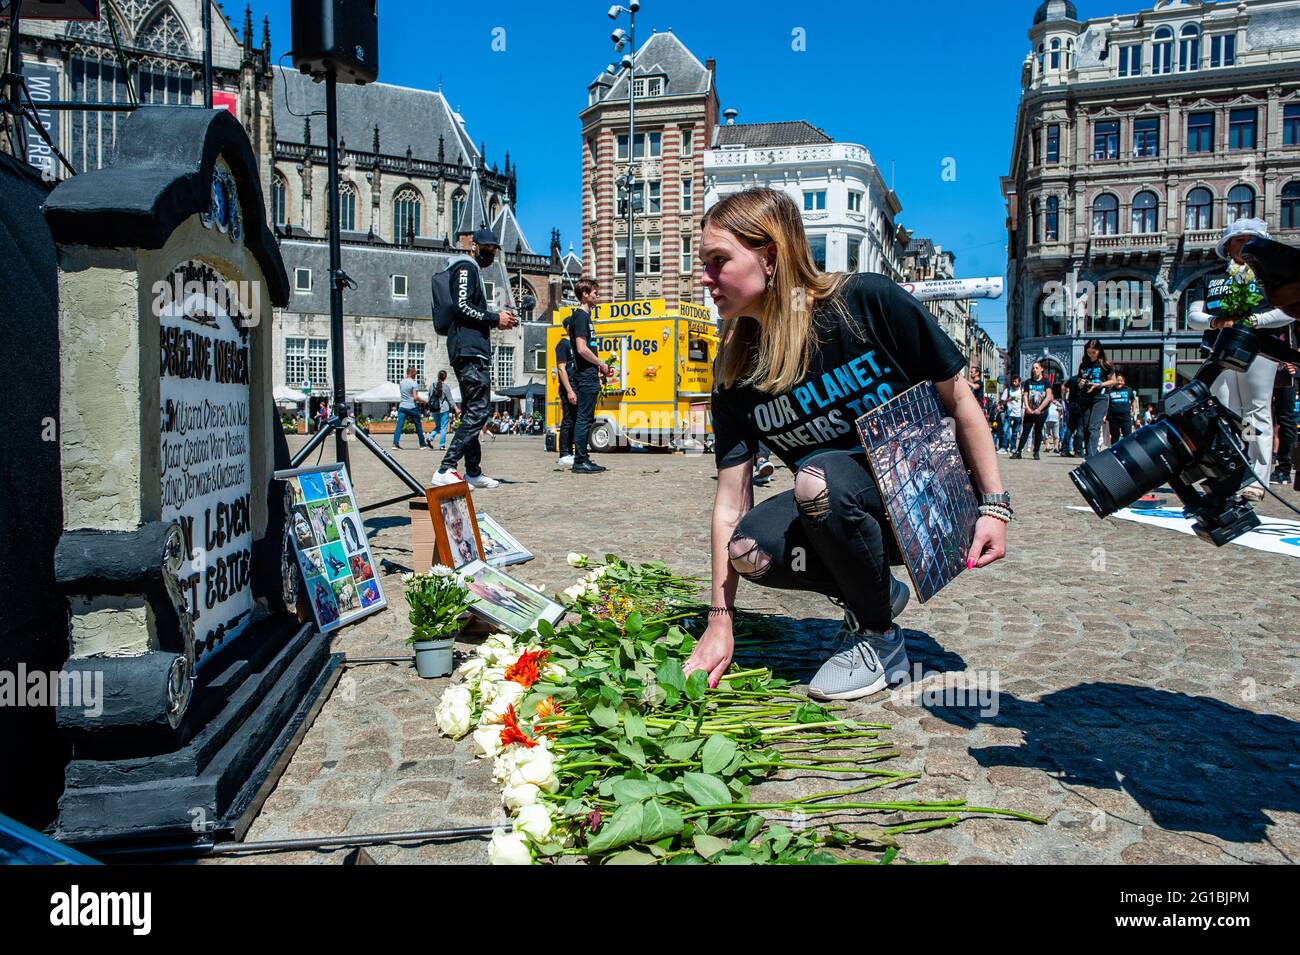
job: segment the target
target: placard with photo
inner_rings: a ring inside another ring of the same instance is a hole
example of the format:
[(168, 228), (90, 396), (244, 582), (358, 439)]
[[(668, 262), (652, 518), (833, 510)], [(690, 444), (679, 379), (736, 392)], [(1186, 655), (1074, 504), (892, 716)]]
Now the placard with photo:
[(429, 514), (434, 526), (436, 544), (434, 557), (436, 562), (456, 569), (474, 561), (483, 559), (484, 552), (468, 483), (462, 481), (450, 485), (427, 488), (426, 492)]
[(493, 566), (505, 566), (532, 560), (534, 555), (524, 547), (493, 518), (485, 513), (479, 513), (477, 517), (479, 536), (482, 543), (485, 562)]
[(333, 463), (276, 472), (275, 478), (286, 482), (286, 501), (291, 534), (304, 580), (306, 597), (321, 631), (329, 631), (385, 608), (386, 601), (378, 584), (378, 568), (371, 552), (346, 469), (341, 464)]
[(459, 568), (459, 572), (467, 579), (471, 597), (474, 601), (471, 610), (499, 626), (518, 635), (534, 627), (541, 620), (554, 624), (565, 615), (565, 608), (538, 591), (509, 576), (501, 570), (478, 560)]
[(891, 528), (922, 604), (964, 571), (978, 516), (978, 503), (961, 452), (932, 382), (924, 382), (905, 391), (857, 419), (857, 427), (890, 521)]

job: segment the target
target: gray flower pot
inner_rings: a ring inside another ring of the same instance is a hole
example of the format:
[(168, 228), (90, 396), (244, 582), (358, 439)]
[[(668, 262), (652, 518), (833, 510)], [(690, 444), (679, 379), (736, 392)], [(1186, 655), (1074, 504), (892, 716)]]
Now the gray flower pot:
[(449, 676), (453, 671), (453, 654), (454, 636), (437, 640), (419, 641), (413, 644), (417, 672), (423, 678), (435, 678)]

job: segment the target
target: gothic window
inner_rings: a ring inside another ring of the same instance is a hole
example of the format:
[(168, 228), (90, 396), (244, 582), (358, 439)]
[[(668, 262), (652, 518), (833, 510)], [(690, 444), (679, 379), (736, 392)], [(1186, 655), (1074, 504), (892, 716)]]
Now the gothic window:
[(356, 221), (357, 189), (349, 183), (341, 182), (339, 188), (339, 213), (340, 231), (356, 231)]
[(395, 196), (393, 204), (393, 240), (395, 244), (402, 245), (413, 244), (413, 239), (420, 235), (421, 202), (418, 194), (414, 188), (404, 187)]
[(1134, 197), (1132, 205), (1132, 226), (1131, 231), (1136, 234), (1150, 234), (1158, 231), (1158, 221), (1159, 201), (1155, 193), (1150, 191), (1141, 191)]
[(170, 7), (164, 7), (149, 23), (137, 33), (135, 43), (137, 48), (177, 57), (189, 56), (190, 47), (184, 26)]
[(272, 189), (272, 209), (273, 225), (280, 227), (287, 225), (287, 183), (283, 176), (277, 173), (273, 176)]

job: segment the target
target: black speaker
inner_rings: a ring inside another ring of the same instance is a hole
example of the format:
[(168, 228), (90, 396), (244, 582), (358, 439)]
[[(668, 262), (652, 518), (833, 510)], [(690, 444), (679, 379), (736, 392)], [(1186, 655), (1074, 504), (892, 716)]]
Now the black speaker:
[(379, 70), (377, 28), (377, 0), (291, 0), (292, 54), (295, 67), (304, 73), (323, 75), (332, 69), (339, 81), (363, 84), (376, 81)]

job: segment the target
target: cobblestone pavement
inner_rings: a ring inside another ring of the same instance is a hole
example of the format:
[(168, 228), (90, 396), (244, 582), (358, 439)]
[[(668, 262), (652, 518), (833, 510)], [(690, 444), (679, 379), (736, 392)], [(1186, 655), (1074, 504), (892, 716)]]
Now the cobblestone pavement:
[[(982, 819), (906, 838), (904, 857), (970, 863), (1282, 863), (1300, 860), (1300, 649), (1300, 562), (1232, 545), (1217, 549), (1192, 537), (1067, 509), (1082, 502), (1066, 476), (1074, 461), (1049, 456), (1040, 462), (999, 460), (1018, 509), (1006, 560), (963, 576), (922, 607), (914, 600), (900, 619), (913, 665), (924, 668), (919, 694), (880, 694), (848, 709), (854, 718), (890, 723), (902, 755), (889, 768), (924, 770), (923, 781), (899, 791), (899, 798), (953, 799), (1032, 812), (1048, 824)], [(472, 760), (468, 739), (455, 744), (438, 736), (431, 713), (446, 680), (419, 680), (409, 665), (349, 667), (250, 830), (248, 840), (479, 825), (502, 820), (488, 762)], [(634, 453), (604, 456), (608, 473), (584, 477), (556, 469), (537, 438), (500, 438), (485, 448), (486, 469), (509, 482), (474, 499), (538, 555), (512, 571), (528, 583), (554, 593), (577, 576), (564, 560), (568, 551), (614, 552), (633, 560), (663, 559), (682, 572), (708, 574), (708, 516), (715, 484), (711, 458)], [(741, 586), (739, 605), (773, 614), (790, 637), (766, 656), (781, 675), (804, 679), (836, 623), (836, 609), (823, 597)], [(337, 634), (335, 648), (353, 657), (404, 654), (407, 628), (399, 578), (382, 580), (391, 608)], [(404, 504), (369, 514), (366, 525), (377, 559), (410, 560), (409, 520)], [(369, 850), (378, 862), (481, 862), (487, 859), (484, 842)], [(399, 494), (400, 485), (359, 447), (352, 460), (361, 503)], [(958, 675), (970, 684), (998, 679), (996, 706), (943, 694)], [(338, 863), (343, 852), (259, 855), (227, 861)], [(827, 780), (812, 778), (765, 783), (764, 795), (824, 788)], [(424, 478), (439, 456), (412, 446), (398, 460)], [(791, 474), (780, 470), (760, 498), (790, 488)], [(1286, 514), (1276, 502), (1265, 503), (1262, 514)], [(1280, 492), (1300, 506), (1300, 494)]]

